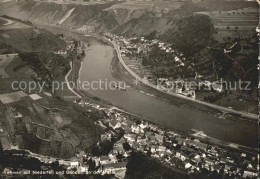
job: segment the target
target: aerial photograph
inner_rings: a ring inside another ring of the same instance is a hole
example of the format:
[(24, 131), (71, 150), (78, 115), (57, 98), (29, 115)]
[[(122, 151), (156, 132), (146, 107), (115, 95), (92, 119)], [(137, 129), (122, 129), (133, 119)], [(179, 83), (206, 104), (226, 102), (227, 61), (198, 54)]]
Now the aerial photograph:
[(259, 17), (259, 0), (0, 0), (0, 178), (75, 178), (100, 179), (259, 179), (259, 115), (259, 87), (260, 73), (259, 36), (260, 32)]

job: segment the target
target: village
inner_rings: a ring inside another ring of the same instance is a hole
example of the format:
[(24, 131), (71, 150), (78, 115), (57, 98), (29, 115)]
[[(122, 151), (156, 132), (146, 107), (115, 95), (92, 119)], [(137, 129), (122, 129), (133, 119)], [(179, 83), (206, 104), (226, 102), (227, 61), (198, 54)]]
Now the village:
[[(82, 151), (77, 155), (80, 160), (70, 162), (68, 169), (76, 168), (79, 173), (89, 173), (89, 164), (85, 165), (83, 161), (93, 160), (96, 167), (92, 167), (91, 171), (100, 174), (114, 174), (119, 178), (123, 178), (127, 168), (127, 159), (130, 155), (132, 151), (137, 151), (156, 159), (164, 165), (168, 167), (174, 167), (186, 171), (191, 174), (195, 174), (201, 172), (216, 172), (221, 175), (232, 176), (243, 178), (255, 178), (258, 176), (257, 172), (259, 168), (257, 168), (257, 157), (249, 153), (244, 153), (231, 151), (204, 143), (188, 136), (185, 137), (173, 131), (148, 122), (131, 118), (130, 115), (119, 109), (114, 107), (106, 108), (96, 104), (86, 102), (82, 100), (77, 104), (84, 106), (90, 106), (105, 112), (109, 118), (100, 120), (96, 123), (104, 129), (104, 132), (101, 136), (100, 142), (105, 141), (114, 141), (113, 147), (107, 156), (94, 156), (91, 154), (87, 154)], [(60, 164), (65, 164), (61, 162)]]
[[(246, 84), (243, 80), (231, 81), (227, 79), (224, 79), (218, 75), (216, 63), (209, 62), (215, 59), (206, 50), (202, 50), (199, 62), (196, 65), (181, 52), (174, 49), (171, 43), (164, 42), (155, 38), (147, 37), (129, 37), (119, 36), (109, 33), (104, 33), (103, 37), (116, 44), (120, 50), (122, 59), (127, 67), (140, 78), (147, 85), (170, 94), (187, 97), (197, 101), (201, 101), (235, 110), (254, 113), (255, 110), (253, 98), (249, 100), (245, 95), (245, 91), (251, 90), (255, 90), (255, 86)], [(222, 47), (218, 49), (226, 57), (233, 60), (239, 57), (233, 54), (245, 53), (245, 49), (249, 47), (253, 47), (256, 42), (255, 37), (247, 37), (247, 38), (238, 40), (238, 39), (231, 40)], [(166, 63), (172, 64), (171, 72), (164, 73), (164, 68), (150, 68), (151, 64), (155, 63), (154, 57), (159, 63), (165, 63), (160, 61), (167, 57)], [(203, 63), (207, 63), (207, 68), (200, 69)], [(161, 73), (157, 74), (158, 69)], [(245, 89), (249, 86), (250, 89)], [(244, 45), (247, 43), (248, 47)]]
[[(232, 151), (208, 144), (201, 141), (188, 135), (182, 135), (172, 130), (161, 127), (158, 125), (133, 116), (115, 107), (102, 107), (99, 105), (82, 100), (78, 101), (73, 101), (84, 107), (89, 106), (105, 113), (107, 117), (94, 122), (104, 130), (97, 145), (102, 151), (102, 142), (109, 142), (113, 146), (107, 155), (97, 155), (83, 151), (78, 151), (75, 157), (67, 160), (44, 156), (39, 154), (29, 153), (30, 156), (36, 158), (45, 163), (52, 163), (58, 161), (59, 165), (65, 165), (67, 174), (112, 174), (119, 178), (124, 178), (127, 167), (127, 161), (130, 156), (132, 151), (138, 151), (149, 157), (156, 159), (164, 165), (168, 167), (177, 168), (192, 174), (203, 172), (209, 173), (216, 172), (221, 175), (241, 177), (244, 178), (257, 178), (259, 169), (257, 163), (257, 156), (249, 153), (244, 153)], [(127, 54), (133, 51), (148, 51), (151, 44), (156, 44), (167, 53), (176, 53), (168, 44), (155, 40), (149, 41), (141, 37), (140, 41), (142, 42), (140, 46), (131, 44), (127, 39), (106, 33), (105, 36), (116, 42), (120, 47), (123, 58)], [(40, 99), (42, 97), (36, 94), (27, 96), (24, 92), (19, 92), (14, 95), (18, 95), (19, 99), (25, 97), (29, 102)], [(66, 42), (69, 44), (67, 49), (72, 51), (77, 47), (77, 53), (83, 53), (83, 44), (76, 45), (71, 39)], [(195, 93), (193, 94), (194, 89), (189, 89), (185, 85), (184, 89), (179, 90), (180, 94), (189, 96), (195, 99)], [(178, 53), (174, 60), (179, 63), (179, 66), (185, 66), (185, 59), (181, 53)], [(169, 79), (161, 78), (159, 82), (166, 91), (170, 86)], [(215, 84), (214, 82), (204, 81), (202, 85), (210, 87)], [(55, 53), (65, 56), (68, 52), (62, 50)], [(13, 150), (20, 150), (12, 145), (7, 147)], [(15, 111), (11, 109), (8, 112), (14, 116)], [(1, 134), (7, 136), (7, 133), (1, 129)], [(177, 83), (183, 82), (183, 79), (176, 79)], [(154, 81), (148, 77), (142, 76), (150, 81)], [(217, 89), (223, 87), (216, 83)], [(18, 112), (15, 118), (21, 118)], [(36, 104), (34, 108), (40, 111)], [(46, 92), (46, 96), (51, 95)], [(89, 109), (88, 113), (93, 113)], [(38, 125), (33, 122), (32, 125)], [(11, 171), (4, 171), (7, 173)]]
[[(57, 171), (57, 174), (87, 174), (114, 175), (118, 178), (124, 178), (127, 167), (128, 158), (130, 157), (132, 152), (140, 152), (146, 156), (154, 158), (167, 167), (180, 169), (191, 174), (197, 174), (202, 172), (208, 174), (214, 172), (220, 175), (231, 176), (242, 178), (257, 178), (258, 174), (257, 156), (249, 152), (240, 152), (222, 148), (205, 143), (187, 134), (180, 134), (170, 129), (165, 128), (132, 115), (122, 110), (112, 106), (104, 107), (94, 103), (90, 103), (83, 100), (73, 102), (88, 109), (89, 114), (93, 112), (91, 108), (104, 112), (107, 117), (98, 120), (94, 122), (101, 127), (103, 131), (97, 144), (98, 149), (108, 151), (106, 155), (104, 153), (97, 153), (93, 151), (89, 153), (82, 150), (77, 151), (75, 156), (69, 159), (64, 159), (46, 156), (34, 153), (28, 150), (24, 150), (16, 146), (5, 147), (5, 150), (16, 151), (25, 151), (26, 154), (15, 153), (12, 155), (21, 155), (37, 159), (46, 164), (50, 165), (55, 162), (58, 162), (58, 165), (63, 167), (64, 171)], [(44, 171), (31, 171), (23, 170), (21, 171), (37, 175), (44, 174), (53, 174), (53, 172), (47, 173)], [(4, 171), (5, 174), (13, 174), (13, 171), (7, 167)], [(110, 145), (101, 145), (105, 143)]]
[(219, 80), (215, 81), (203, 80), (203, 76), (196, 72), (193, 79), (187, 79), (179, 77), (175, 79), (162, 77), (157, 79), (147, 68), (142, 65), (141, 61), (136, 58), (139, 54), (147, 54), (155, 46), (160, 49), (163, 53), (170, 54), (174, 54), (174, 60), (178, 68), (187, 67), (190, 71), (194, 71), (193, 64), (189, 65), (186, 61), (186, 59), (183, 54), (172, 49), (172, 44), (163, 42), (158, 40), (159, 39), (148, 40), (144, 37), (136, 38), (137, 37), (128, 38), (112, 34), (108, 33), (104, 33), (104, 37), (110, 40), (115, 42), (119, 47), (121, 51), (122, 57), (127, 65), (131, 69), (148, 82), (154, 85), (157, 85), (157, 88), (167, 92), (174, 93), (196, 99), (196, 91), (201, 91), (206, 90), (210, 91), (212, 90), (217, 93), (221, 93), (224, 91), (224, 87)]

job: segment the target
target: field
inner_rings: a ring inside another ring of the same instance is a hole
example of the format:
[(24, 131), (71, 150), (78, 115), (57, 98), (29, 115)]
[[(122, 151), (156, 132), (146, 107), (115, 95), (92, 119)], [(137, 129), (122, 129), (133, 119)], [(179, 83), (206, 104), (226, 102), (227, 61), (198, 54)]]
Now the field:
[(234, 10), (226, 11), (214, 11), (196, 12), (196, 14), (202, 14), (207, 15), (212, 19), (212, 23), (213, 23), (215, 27), (219, 27), (223, 26), (227, 27), (228, 26), (251, 27), (255, 27), (258, 25), (259, 21), (259, 15), (258, 8), (257, 8), (249, 7), (251, 8), (246, 8)]
[(13, 19), (7, 19), (10, 17), (6, 17), (8, 18), (4, 18), (10, 23), (7, 25), (0, 25), (0, 42), (10, 45), (17, 49), (25, 51), (51, 51), (55, 50), (65, 49), (65, 43), (57, 36), (53, 35), (53, 34), (46, 31), (34, 28), (27, 22), (24, 23), (21, 21)]
[(258, 9), (249, 8), (251, 9), (247, 9), (232, 11), (220, 12), (212, 14), (211, 13), (211, 17), (215, 26), (243, 26), (241, 27), (248, 26), (252, 26), (254, 27), (258, 25), (259, 21), (258, 16), (259, 16), (259, 12), (253, 10), (257, 10)]
[(17, 54), (10, 54), (6, 55), (0, 55), (0, 76), (3, 78), (9, 78), (9, 76), (5, 71), (5, 69), (8, 65), (10, 63), (16, 58)]
[(28, 96), (33, 100), (37, 100), (42, 98), (42, 97), (36, 94), (32, 94)]
[(158, 11), (162, 10), (166, 8), (169, 10), (172, 10), (180, 8), (182, 4), (182, 2), (171, 2), (167, 1), (157, 2), (139, 2), (133, 1), (135, 2), (128, 2), (116, 4), (106, 9), (107, 10), (125, 9), (132, 10), (147, 10), (154, 11), (154, 10)]
[(258, 8), (250, 7), (246, 8), (243, 8), (234, 10), (224, 11), (215, 11), (201, 12), (197, 12), (197, 14), (201, 14), (208, 15), (211, 19), (214, 26), (217, 32), (218, 33), (214, 35), (216, 39), (217, 40), (221, 42), (227, 41), (229, 37), (230, 39), (237, 38), (237, 37), (242, 38), (246, 38), (251, 36), (255, 34), (255, 30), (259, 23), (259, 15)]
[[(11, 54), (0, 55), (0, 67), (1, 71), (0, 75), (6, 77), (1, 79), (0, 92), (0, 144), (6, 149), (16, 148), (27, 149), (40, 154), (62, 158), (69, 158), (74, 156), (77, 149), (87, 150), (92, 145), (97, 142), (100, 137), (101, 129), (94, 124), (93, 120), (105, 117), (99, 111), (91, 107), (84, 108), (79, 106), (71, 101), (75, 99), (73, 95), (69, 90), (65, 90), (63, 95), (59, 90), (54, 98), (49, 89), (44, 89), (40, 94), (38, 85), (35, 90), (29, 93), (28, 88), (23, 91), (17, 91), (12, 88), (12, 82), (15, 81), (19, 82), (23, 81), (28, 84), (31, 81), (35, 80), (31, 78), (36, 73), (32, 68), (30, 62), (25, 63), (21, 58), (13, 58)], [(24, 51), (42, 50), (43, 52), (37, 54), (49, 54), (56, 49), (66, 48), (65, 42), (57, 36), (44, 30), (32, 28), (22, 28), (18, 29), (14, 28), (9, 30), (5, 29), (0, 32), (1, 49), (0, 53), (4, 53), (11, 50), (14, 46), (19, 52)], [(69, 99), (68, 102), (61, 100), (58, 96), (62, 98), (66, 95)], [(64, 75), (60, 74), (57, 80), (64, 81)], [(50, 60), (48, 56), (42, 55), (43, 60)], [(3, 34), (7, 35), (11, 38), (3, 38)], [(60, 65), (60, 63), (51, 65), (52, 67)], [(55, 72), (60, 69), (55, 68)]]
[[(35, 29), (29, 28), (22, 28), (20, 29), (11, 29), (0, 31), (0, 41), (1, 41), (18, 49), (25, 51), (45, 51), (43, 50), (49, 51), (63, 49), (65, 49), (65, 43), (60, 39), (58, 37), (51, 34), (42, 30)], [(39, 34), (38, 30), (39, 31), (41, 32)], [(8, 38), (5, 37), (9, 36), (8, 37)]]
[[(255, 114), (257, 114), (257, 101), (253, 101), (244, 99), (239, 93), (233, 93), (229, 94), (227, 93), (226, 95), (222, 95), (222, 97), (214, 102), (214, 104), (226, 107), (227, 108), (231, 106), (232, 106), (233, 109), (249, 112)], [(204, 97), (212, 96), (213, 97), (217, 95), (211, 92), (197, 92), (196, 95), (196, 99), (203, 101), (204, 99)]]
[(98, 1), (89, 2), (85, 1), (77, 1), (63, 0), (63, 2), (59, 1), (53, 1), (53, 3), (60, 4), (65, 4), (63, 5), (70, 4), (75, 4), (88, 5), (103, 4), (106, 2)]
[(20, 101), (22, 97), (27, 96), (27, 94), (21, 91), (16, 92), (10, 93), (0, 94), (0, 101), (4, 104), (6, 104), (11, 103), (16, 101)]
[(258, 3), (255, 1), (219, 1), (215, 0), (217, 1), (200, 1), (200, 3), (197, 3), (199, 6), (208, 11), (227, 11), (240, 9), (244, 8), (251, 7), (255, 8), (258, 7)]
[[(80, 146), (80, 148), (85, 149), (91, 146), (94, 142), (98, 140), (100, 134), (100, 130), (91, 120), (91, 114), (86, 115), (84, 114), (87, 109), (81, 108), (76, 106), (72, 103), (59, 100), (47, 95), (46, 91), (43, 92), (36, 95), (32, 94), (28, 96), (25, 92), (12, 92), (6, 93), (6, 91), (13, 91), (10, 88), (11, 82), (10, 79), (14, 79), (22, 80), (27, 82), (31, 80), (30, 76), (20, 74), (20, 70), (15, 71), (11, 70), (21, 63), (18, 58), (17, 62), (13, 61), (7, 67), (7, 72), (10, 77), (9, 81), (7, 78), (1, 81), (0, 96), (0, 127), (3, 131), (1, 134), (1, 142), (4, 148), (10, 148), (16, 145), (20, 148), (24, 148), (34, 152), (49, 156), (65, 158), (69, 158), (74, 156), (76, 146)], [(18, 76), (22, 77), (19, 79), (16, 77)], [(31, 143), (35, 144), (32, 147)], [(94, 109), (91, 108), (95, 114)]]

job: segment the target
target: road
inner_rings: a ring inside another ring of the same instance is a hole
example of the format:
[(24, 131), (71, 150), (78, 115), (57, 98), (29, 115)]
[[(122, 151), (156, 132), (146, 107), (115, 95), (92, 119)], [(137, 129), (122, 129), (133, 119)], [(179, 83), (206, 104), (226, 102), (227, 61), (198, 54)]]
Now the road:
[[(120, 49), (118, 45), (115, 42), (108, 39), (97, 34), (91, 33), (92, 34), (83, 31), (79, 31), (75, 29), (58, 26), (54, 24), (50, 24), (37, 21), (34, 21), (34, 22), (45, 25), (61, 28), (64, 28), (70, 31), (79, 33), (91, 36), (96, 38), (105, 40), (106, 41), (113, 46), (117, 53), (118, 58), (123, 67), (135, 78), (139, 81), (148, 86), (154, 89), (158, 90), (163, 93), (179, 98), (200, 104), (219, 110), (223, 112), (235, 114), (240, 115), (243, 117), (249, 118), (255, 120), (257, 123), (258, 119), (258, 115), (252, 113), (242, 112), (244, 111), (239, 111), (221, 106), (193, 99), (182, 95), (168, 92), (162, 90), (157, 87), (156, 85), (149, 83), (134, 72), (127, 66), (122, 58)], [(75, 91), (72, 93), (76, 93)], [(79, 95), (77, 94), (77, 96), (81, 96)]]
[(155, 89), (167, 94), (180, 98), (191, 101), (197, 103), (220, 110), (226, 112), (241, 115), (242, 117), (246, 117), (251, 119), (258, 120), (258, 116), (255, 114), (239, 111), (221, 106), (205, 102), (197, 100), (177, 94), (169, 92), (164, 91), (160, 89), (155, 85), (150, 83), (146, 80), (142, 78), (134, 72), (127, 66), (122, 58), (120, 49), (118, 45), (114, 42), (106, 38), (103, 38), (115, 47), (113, 48), (116, 50), (118, 57), (119, 60), (123, 67), (135, 78), (139, 81), (148, 86)]
[(70, 83), (69, 85), (68, 77), (70, 74), (72, 70), (72, 62), (70, 62), (70, 67), (71, 67), (68, 73), (66, 74), (65, 79), (68, 89), (78, 97), (81, 98), (81, 96), (71, 88)]

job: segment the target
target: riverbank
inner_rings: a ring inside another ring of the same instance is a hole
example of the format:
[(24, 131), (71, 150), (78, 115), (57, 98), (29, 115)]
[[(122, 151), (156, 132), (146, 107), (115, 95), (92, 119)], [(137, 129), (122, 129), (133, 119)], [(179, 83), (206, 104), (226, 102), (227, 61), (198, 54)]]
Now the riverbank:
[[(132, 84), (132, 76), (126, 72), (124, 68), (122, 66), (121, 67), (114, 50), (114, 55), (112, 61), (110, 69), (112, 73), (112, 75), (116, 78), (124, 81), (130, 85)], [(138, 119), (139, 120), (144, 120), (155, 125), (159, 126), (160, 128), (164, 128), (169, 130), (173, 130), (183, 135), (184, 136), (189, 136), (189, 134), (190, 132), (179, 130), (181, 129), (169, 127), (169, 125), (158, 120), (151, 119), (144, 117), (146, 116), (141, 116), (134, 114), (128, 112), (128, 110), (122, 110), (121, 111), (122, 107), (117, 107), (119, 108), (118, 111), (128, 115), (130, 115), (134, 118)], [(240, 146), (234, 143), (229, 143), (224, 141), (218, 140), (220, 141), (218, 146), (220, 146), (231, 149), (235, 149), (238, 150), (237, 148), (233, 148), (227, 145), (228, 144), (232, 144), (232, 146)], [(185, 107), (186, 108), (188, 107), (189, 109), (194, 110), (200, 110), (195, 106), (191, 108), (188, 103)], [(207, 143), (214, 145), (218, 144), (215, 141), (207, 140)], [(174, 105), (178, 105), (176, 101), (172, 100), (172, 105), (174, 102)], [(246, 147), (242, 150), (239, 149), (239, 151), (243, 151), (241, 152), (247, 151)], [(154, 98), (158, 98), (158, 100), (162, 100), (161, 98), (154, 96)], [(252, 149), (248, 148), (248, 151), (254, 151), (254, 149), (250, 150)], [(135, 88), (133, 84), (131, 87), (132, 88), (131, 90)], [(143, 86), (144, 88), (148, 88), (144, 85)], [(204, 112), (209, 112), (210, 109)], [(130, 78), (123, 78), (127, 76)], [(138, 91), (140, 91), (140, 89), (135, 89)], [(181, 105), (181, 102), (179, 102), (179, 105)], [(210, 111), (213, 113), (216, 111)], [(84, 69), (86, 70), (86, 65)], [(203, 107), (202, 110), (205, 110)], [(89, 59), (85, 59), (86, 61)], [(169, 99), (165, 99), (163, 100), (167, 100)], [(222, 120), (224, 119), (220, 119), (218, 120)], [(104, 43), (102, 42), (101, 42), (102, 44)], [(142, 89), (142, 90), (146, 91), (143, 89)]]
[[(139, 76), (128, 67), (124, 62), (121, 55), (119, 48), (116, 43), (96, 34), (89, 34), (88, 36), (96, 38), (108, 44), (114, 48), (114, 54), (117, 58), (112, 60), (118, 60), (120, 63), (120, 70), (118, 70), (119, 65), (113, 69), (115, 69), (113, 73), (115, 77), (116, 76), (120, 78), (117, 78), (126, 82), (132, 87), (137, 89), (143, 92), (145, 91), (147, 95), (155, 96), (161, 99), (166, 100), (171, 102), (169, 103), (176, 105), (200, 110), (207, 113), (211, 114), (215, 116), (221, 116), (222, 119), (225, 115), (225, 118), (240, 121), (247, 121), (257, 123), (258, 121), (258, 116), (254, 114), (242, 112), (243, 111), (238, 111), (209, 103), (204, 102), (180, 95), (160, 90), (154, 85), (147, 83)], [(138, 80), (138, 85), (134, 85), (133, 82)], [(120, 76), (115, 74), (121, 72)]]
[[(169, 102), (174, 105), (183, 107), (188, 108), (192, 110), (199, 110), (201, 111), (212, 115), (221, 114), (221, 111), (208, 107), (209, 106), (198, 105), (194, 103), (191, 103), (180, 98), (177, 98), (161, 92), (148, 86), (141, 83), (137, 85), (133, 83), (135, 79), (132, 75), (127, 72), (120, 62), (117, 55), (117, 53), (114, 49), (114, 53), (111, 66), (112, 74), (114, 77), (120, 81), (123, 81), (127, 83), (131, 88), (135, 89), (140, 92), (146, 93), (146, 95), (149, 95), (159, 99), (160, 100), (164, 100)], [(107, 105), (112, 105), (110, 102), (96, 97), (92, 95), (86, 91), (76, 89), (76, 91), (80, 94), (85, 98), (94, 102), (102, 102), (106, 104)], [(72, 77), (72, 80), (76, 82), (79, 78), (79, 73), (76, 72), (80, 71), (82, 67), (82, 63), (78, 63), (77, 61), (74, 61), (73, 64), (74, 77)], [(113, 46), (113, 44), (103, 38), (99, 36), (94, 34), (95, 35), (90, 35), (86, 38), (94, 38), (101, 41), (105, 44), (108, 45)], [(156, 121), (157, 124), (164, 125), (161, 121)], [(123, 107), (119, 107), (117, 108), (121, 108)], [(143, 118), (145, 118), (144, 115)]]
[[(90, 81), (108, 78), (113, 81), (119, 79), (114, 77), (117, 76), (121, 78), (129, 77), (128, 81), (122, 80), (129, 83), (131, 87), (125, 91), (108, 91), (98, 92), (91, 90), (83, 93), (85, 93), (86, 102), (91, 102), (103, 105), (105, 104), (104, 99), (107, 100), (105, 105), (113, 104), (113, 106), (118, 106), (119, 108), (144, 117), (149, 120), (165, 126), (167, 126), (174, 130), (181, 129), (186, 132), (193, 128), (196, 129), (201, 130), (208, 135), (221, 140), (241, 144), (246, 146), (255, 147), (257, 146), (257, 125), (251, 122), (238, 120), (238, 119), (231, 116), (229, 120), (219, 118), (214, 114), (221, 115), (221, 111), (206, 108), (202, 105), (196, 105), (196, 103), (190, 103), (186, 100), (181, 99), (165, 94), (160, 93), (158, 90), (152, 89), (140, 83), (137, 87), (132, 82), (133, 77), (122, 67), (122, 73), (118, 74), (117, 70), (113, 70), (111, 63), (113, 55), (113, 48), (109, 47), (99, 40), (92, 37), (85, 37), (80, 32), (71, 32), (65, 29), (55, 27), (45, 26), (46, 29), (58, 34), (62, 33), (66, 35), (71, 36), (88, 43), (90, 38), (94, 43), (90, 47), (84, 62), (83, 65), (84, 67), (82, 71), (82, 81)], [(113, 61), (120, 64), (115, 53)], [(163, 94), (164, 99), (160, 98)], [(146, 90), (139, 89), (141, 88)]]
[(224, 112), (225, 113), (230, 113), (231, 115), (236, 114), (234, 115), (239, 115), (242, 117), (243, 117), (254, 120), (255, 120), (256, 123), (258, 119), (258, 117), (256, 114), (248, 113), (240, 111), (232, 110), (234, 109), (227, 108), (213, 104), (197, 100), (193, 99), (189, 97), (183, 96), (182, 95), (169, 92), (163, 90), (158, 88), (157, 86), (152, 84), (148, 82), (144, 79), (138, 75), (127, 66), (124, 61), (121, 55), (120, 47), (113, 41), (109, 40), (110, 39), (102, 38), (107, 41), (113, 46), (116, 51), (119, 61), (121, 64), (129, 74), (131, 74), (136, 81), (140, 82), (149, 87), (161, 92), (162, 93), (166, 94), (179, 98), (186, 100), (192, 103), (196, 103), (199, 104), (212, 108), (217, 109)]
[(229, 142), (222, 141), (218, 139), (208, 136), (207, 135), (202, 132), (204, 131), (198, 131), (193, 129), (193, 130), (190, 131), (193, 132), (188, 135), (191, 137), (197, 139), (204, 143), (206, 143), (210, 145), (222, 147), (222, 148), (236, 151), (241, 152), (252, 154), (254, 154), (254, 155), (258, 153), (258, 148), (252, 148), (237, 144)]
[[(163, 91), (164, 90), (158, 90), (158, 89), (155, 85), (149, 84), (144, 82), (144, 80), (127, 67), (123, 60), (121, 56), (121, 53), (117, 45), (112, 41), (101, 36), (97, 34), (88, 34), (89, 38), (90, 37), (96, 38), (112, 46), (115, 50), (118, 59), (121, 64), (129, 74), (133, 76), (130, 85), (131, 83), (133, 87), (133, 80), (138, 80), (140, 83), (138, 86), (140, 85), (142, 90), (143, 89), (144, 89), (148, 91), (148, 93), (164, 99), (178, 101), (177, 105), (186, 106), (184, 107), (189, 106), (200, 109), (200, 110), (205, 111), (214, 115), (228, 114), (226, 117), (231, 118), (227, 116), (230, 115), (232, 119), (234, 117), (238, 118), (234, 120), (246, 121), (250, 121), (256, 123), (258, 122), (258, 116), (254, 114), (242, 112), (216, 105), (197, 100), (194, 100), (191, 98), (176, 94)], [(72, 32), (78, 34), (87, 34), (84, 32), (78, 31), (74, 29), (65, 29), (65, 30), (69, 32)], [(64, 30), (62, 27), (51, 24), (41, 24), (41, 25), (54, 27), (58, 29), (62, 29)], [(141, 86), (141, 84), (142, 82), (144, 86), (146, 87)]]
[[(159, 90), (150, 87), (145, 84), (141, 83), (137, 84), (139, 85), (134, 85), (133, 83), (136, 79), (129, 73), (127, 71), (124, 67), (119, 61), (118, 58), (113, 58), (112, 65), (112, 69), (113, 69), (112, 73), (114, 77), (118, 79), (126, 82), (132, 87), (136, 89), (141, 92), (145, 92), (148, 95), (152, 95), (160, 99), (165, 100), (171, 103), (171, 104), (189, 108), (190, 109), (196, 109), (207, 113), (216, 116), (222, 116), (222, 119), (225, 115), (225, 119), (235, 120), (243, 122), (252, 122), (257, 123), (257, 120), (247, 117), (232, 113), (225, 112), (222, 110), (214, 108), (211, 107), (203, 104), (197, 103), (193, 100), (191, 101), (181, 98), (177, 97), (173, 95), (169, 95), (169, 93), (165, 93)], [(115, 54), (116, 56), (116, 51)]]

